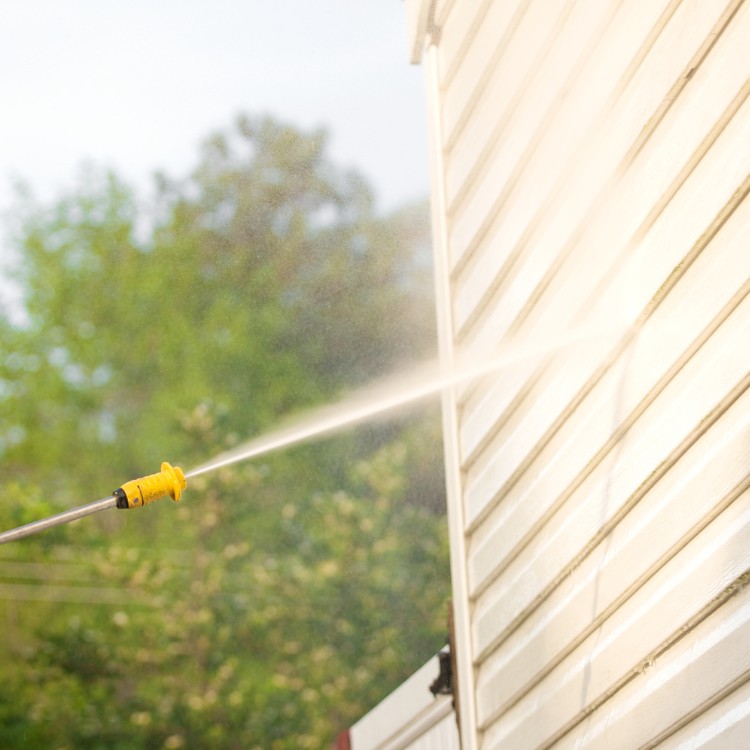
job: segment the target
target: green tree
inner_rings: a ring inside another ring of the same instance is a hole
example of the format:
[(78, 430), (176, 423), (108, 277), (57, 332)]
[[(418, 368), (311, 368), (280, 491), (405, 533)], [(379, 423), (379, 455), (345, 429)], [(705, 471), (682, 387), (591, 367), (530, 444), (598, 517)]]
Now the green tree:
[(212, 137), (192, 179), (181, 185), (162, 178), (155, 205), (145, 216), (155, 224), (149, 236), (139, 240), (138, 228), (147, 222), (132, 192), (113, 175), (86, 170), (79, 190), (47, 210), (31, 204), (20, 213), (16, 235), (23, 263), (20, 272), (30, 323), (11, 363), (36, 398), (9, 398), (7, 406), (19, 422), (17, 450), (7, 450), (6, 460), (25, 462), (33, 455), (33, 468), (66, 466), (71, 441), (79, 447), (87, 479), (100, 476), (97, 465), (121, 466), (130, 474), (166, 450), (185, 461), (206, 458), (192, 455), (176, 429), (176, 416), (205, 401), (221, 416), (224, 435), (253, 435), (287, 414), (431, 353), (434, 341), (430, 273), (424, 259), (428, 233), (424, 210), (409, 209), (385, 218), (374, 215), (371, 196), (360, 177), (339, 171), (326, 159), (324, 134), (305, 135), (267, 119), (256, 123), (241, 119), (234, 137)]
[[(160, 176), (155, 199), (146, 207), (117, 176), (87, 168), (76, 190), (48, 208), (25, 199), (13, 228), (28, 321), (19, 327), (0, 319), (0, 453), (4, 465), (0, 525), (4, 529), (107, 494), (122, 481), (154, 470), (164, 457), (188, 468), (275, 424), (284, 414), (337, 397), (341, 392), (432, 352), (433, 338), (427, 223), (423, 206), (379, 217), (363, 178), (336, 168), (326, 156), (324, 133), (304, 134), (269, 119), (240, 119), (232, 135), (212, 137), (192, 178), (178, 182)], [(274, 748), (325, 747), (333, 731), (353, 721), (441, 645), (447, 584), (447, 554), (440, 499), (440, 444), (435, 412), (306, 446), (194, 479), (181, 505), (129, 513), (109, 512), (0, 549), (0, 615), (6, 624), (0, 669), (8, 678), (0, 688), (0, 745), (72, 748), (251, 747)]]

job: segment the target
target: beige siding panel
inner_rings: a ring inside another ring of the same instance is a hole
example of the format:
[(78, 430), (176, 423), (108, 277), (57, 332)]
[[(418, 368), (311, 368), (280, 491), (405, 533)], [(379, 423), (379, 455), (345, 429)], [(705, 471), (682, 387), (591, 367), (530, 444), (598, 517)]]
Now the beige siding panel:
[[(568, 157), (583, 130), (582, 123), (588, 124), (588, 112), (597, 112), (609, 93), (600, 85), (591, 85), (601, 73), (594, 69), (580, 87), (576, 85), (578, 75), (586, 70), (586, 64), (597, 46), (600, 50), (607, 41), (606, 31), (623, 0), (579, 0), (573, 5), (568, 18), (549, 19), (554, 22), (547, 45), (543, 44), (539, 52), (539, 59), (524, 81), (518, 80), (517, 61), (511, 54), (505, 54), (493, 71), (466, 126), (447, 160), (446, 183), (449, 211), (454, 212), (463, 195), (476, 180), (494, 145), (507, 128), (511, 130), (510, 141), (533, 141), (538, 138), (539, 130), (555, 130), (555, 139)], [(573, 128), (560, 127), (560, 118), (554, 117), (562, 105), (571, 109), (570, 99), (575, 99), (577, 104)], [(506, 150), (519, 155), (524, 151), (520, 145)], [(599, 61), (594, 57), (589, 63), (595, 67)]]
[[(636, 163), (650, 165), (651, 169), (635, 179), (629, 169), (609, 209), (602, 212), (584, 241), (573, 246), (576, 251), (557, 258), (553, 279), (545, 279), (529, 301), (525, 313), (532, 320), (523, 322), (528, 329), (543, 323), (546, 315), (548, 324), (559, 319), (552, 312), (556, 305), (569, 305), (572, 295), (562, 280), (570, 280), (575, 271), (575, 263), (585, 263), (587, 275), (593, 272), (588, 266), (590, 260), (602, 266), (601, 256), (612, 253), (612, 240), (622, 232), (630, 242), (623, 243), (625, 252), (634, 258), (624, 270), (634, 288), (647, 267), (659, 262), (665, 253), (662, 242), (682, 242), (703, 223), (709, 228), (708, 216), (721, 214), (724, 205), (733, 206), (742, 198), (729, 190), (743, 190), (750, 168), (750, 83), (746, 71), (742, 85), (733, 91), (734, 95), (714, 127), (691, 154), (689, 147), (692, 141), (683, 140), (682, 133), (692, 134), (689, 126), (701, 110), (700, 95), (693, 100), (694, 107), (688, 112), (676, 109), (665, 117), (665, 125), (671, 128), (671, 138), (667, 138), (658, 146), (650, 140), (640, 153), (646, 155)], [(674, 173), (667, 172), (668, 165), (678, 167), (681, 155), (686, 157), (682, 167)], [(708, 83), (711, 89), (722, 84), (713, 77)], [(641, 199), (648, 193), (653, 199), (651, 206)], [(635, 289), (626, 302), (631, 307), (636, 296)], [(750, 6), (748, 8), (745, 28), (750, 30)], [(545, 292), (544, 303), (539, 305), (541, 292)], [(665, 188), (660, 194), (652, 185)], [(675, 121), (678, 111), (685, 117)], [(608, 247), (609, 253), (601, 253), (602, 247)], [(744, 56), (746, 66), (750, 58)], [(636, 220), (643, 218), (636, 228)]]
[[(475, 610), (475, 656), (480, 660), (499, 641), (511, 625), (545, 594), (576, 561), (600, 539), (643, 492), (649, 483), (653, 484), (726, 407), (724, 400), (735, 388), (747, 388), (747, 361), (737, 355), (750, 340), (750, 297), (743, 302), (691, 359), (641, 415), (634, 428), (622, 437), (615, 450), (605, 457), (568, 498), (557, 514), (511, 562), (503, 576), (489, 586), (479, 598)], [(583, 409), (597, 404), (583, 404)]]
[(747, 746), (750, 735), (750, 682), (746, 682), (736, 689), (674, 734), (670, 736), (659, 745), (660, 750), (726, 750), (733, 748), (740, 750)]
[(458, 134), (459, 129), (469, 116), (473, 105), (484, 82), (497, 63), (505, 48), (512, 40), (517, 27), (527, 11), (528, 5), (541, 0), (508, 0), (503, 2), (491, 2), (487, 13), (470, 42), (448, 89), (443, 93), (442, 106), (443, 148), (447, 150)]
[[(540, 439), (550, 429), (586, 383), (612, 347), (609, 341), (599, 339), (592, 343), (579, 345), (553, 360), (546, 370), (546, 376), (540, 381), (535, 375), (530, 390), (525, 386), (520, 395), (523, 401), (512, 404), (513, 410), (509, 415), (505, 415), (497, 433), (487, 442), (487, 446), (474, 463), (468, 466), (465, 481), (466, 527), (472, 534), (476, 528), (505, 496), (541, 448)], [(611, 372), (600, 390), (605, 403), (616, 403), (620, 380), (623, 375), (620, 367)], [(491, 425), (495, 414), (485, 416), (484, 424)], [(518, 395), (509, 391), (507, 397)]]
[[(449, 85), (455, 74), (459, 64), (466, 54), (481, 24), (485, 22), (485, 16), (492, 5), (492, 0), (461, 0), (460, 5), (453, 4), (450, 13), (442, 21), (438, 21), (440, 28), (440, 40), (437, 50), (438, 61), (440, 72), (440, 85), (444, 88)], [(507, 3), (512, 7), (513, 3)]]
[[(657, 652), (661, 652), (680, 637), (682, 632), (704, 616), (706, 605), (718, 600), (750, 565), (750, 495), (740, 498), (648, 581), (526, 695), (493, 724), (493, 734), (502, 735), (510, 748), (538, 747), (578, 723), (587, 707), (611, 695)], [(745, 669), (750, 669), (750, 652), (742, 660)]]
[[(718, 51), (731, 53), (707, 60), (713, 64), (701, 67), (696, 75), (695, 85), (691, 84), (612, 192), (607, 203), (588, 215), (581, 215), (580, 197), (587, 192), (575, 181), (557, 205), (548, 207), (545, 226), (540, 229), (524, 248), (524, 254), (510, 275), (506, 272), (499, 288), (485, 260), (457, 283), (456, 316), (464, 326), (471, 322), (483, 328), (471, 343), (471, 348), (484, 349), (496, 346), (500, 336), (519, 321), (539, 289), (543, 289), (556, 264), (579, 245), (587, 245), (594, 258), (605, 258), (616, 253), (616, 248), (604, 254), (600, 248), (626, 244), (636, 230), (642, 233), (701, 155), (706, 146), (716, 134), (712, 129), (715, 120), (723, 112), (730, 114), (733, 101), (748, 79), (742, 65), (744, 45), (750, 26), (750, 13), (745, 12), (742, 18), (744, 25), (735, 27), (726, 40), (731, 46)], [(505, 256), (507, 251), (492, 252), (488, 249), (482, 257)], [(523, 229), (519, 226), (513, 231), (517, 234)], [(602, 153), (602, 164), (607, 157)]]
[[(750, 503), (744, 502), (732, 506), (706, 529), (704, 541), (700, 537), (669, 563), (550, 674), (546, 681), (494, 723), (485, 738), (485, 748), (511, 747), (517, 750), (549, 746), (550, 740), (578, 726), (576, 741), (566, 737), (560, 747), (641, 747), (721, 690), (726, 684), (750, 671), (750, 652), (742, 646), (731, 656), (731, 647), (737, 648), (750, 632), (750, 592), (746, 588), (713, 611), (722, 597), (730, 597), (740, 577), (734, 571), (750, 567)], [(664, 689), (671, 679), (683, 690), (657, 701), (653, 693), (657, 687)], [(606, 698), (600, 721), (586, 722), (586, 713)], [(702, 674), (709, 656), (721, 663), (722, 681), (717, 683), (717, 667)], [(629, 681), (641, 689), (635, 698), (617, 694)], [(644, 706), (644, 692), (651, 692), (650, 701), (659, 705)], [(675, 671), (672, 661), (680, 662), (680, 669)], [(615, 725), (625, 734), (614, 734)], [(624, 721), (629, 708), (632, 714)]]
[[(614, 529), (498, 648), (482, 665), (478, 674), (479, 717), (482, 724), (488, 724), (537, 684), (574, 648), (700, 532), (708, 523), (746, 491), (750, 480), (750, 468), (747, 463), (747, 447), (750, 443), (750, 391), (746, 393), (696, 442), (664, 477), (633, 508)], [(705, 545), (707, 537), (703, 536), (696, 544)]]
[[(440, 228), (441, 338), (443, 357), (528, 354), (481, 381), (455, 389), (444, 401), (449, 437), (452, 565), (457, 603), (459, 675), (466, 700), (462, 720), (465, 748), (497, 748), (744, 747), (750, 734), (750, 367), (747, 356), (750, 329), (750, 0), (437, 0), (430, 56), (436, 225)], [(417, 711), (394, 693), (368, 721), (382, 748), (424, 750), (449, 741), (452, 713), (419, 695)]]
[[(510, 350), (527, 351), (529, 355), (511, 367), (504, 368), (490, 381), (473, 389), (464, 410), (460, 434), (464, 467), (474, 475), (482, 464), (473, 465), (479, 456), (485, 464), (489, 461), (488, 454), (480, 455), (495, 437), (500, 426), (508, 432), (523, 423), (524, 415), (522, 409), (524, 396), (533, 389), (545, 371), (555, 370), (555, 376), (570, 378), (570, 369), (578, 373), (579, 380), (584, 381), (597, 365), (602, 363), (624, 331), (624, 326), (576, 328), (568, 333), (562, 331), (552, 332), (547, 337), (536, 337), (535, 346), (511, 345)], [(584, 369), (587, 364), (591, 370)]]
[(631, 748), (654, 746), (650, 742), (655, 736), (668, 731), (693, 711), (709, 705), (728, 688), (744, 684), (750, 676), (745, 657), (750, 636), (750, 590), (745, 587), (668, 650), (643, 664), (640, 671), (621, 692), (599, 708), (554, 746), (558, 750), (573, 748), (577, 750), (610, 750), (614, 747)]
[[(555, 259), (576, 243), (594, 244), (597, 256), (608, 256), (600, 251), (616, 237), (624, 244), (662, 198), (670, 184), (692, 160), (701, 144), (748, 78), (746, 40), (750, 31), (750, 13), (745, 9), (732, 23), (662, 122), (653, 116), (683, 71), (695, 63), (696, 49), (706, 44), (710, 23), (693, 34), (684, 33), (684, 18), (676, 14), (633, 80), (632, 95), (626, 92), (610, 115), (605, 138), (590, 140), (586, 161), (574, 160), (578, 168), (551, 205), (543, 203), (543, 215), (536, 212), (551, 183), (549, 179), (565, 150), (561, 147), (540, 149), (521, 175), (521, 182), (509, 197), (501, 218), (476, 259), (456, 281), (455, 321), (462, 338), (481, 313), (495, 315), (490, 329), (496, 338), (512, 325), (534, 291), (554, 266)], [(649, 119), (657, 128), (633, 162), (628, 162), (628, 153)], [(492, 306), (492, 300), (501, 300), (502, 320)], [(625, 168), (625, 177), (613, 183), (613, 174)], [(671, 66), (659, 64), (668, 52)], [(605, 191), (608, 202), (597, 201)], [(526, 250), (520, 259), (515, 258), (521, 249)]]
[[(614, 375), (612, 385), (604, 391), (620, 399), (619, 409), (596, 409), (572, 415), (544, 448), (535, 461), (536, 469), (523, 476), (472, 538), (469, 553), (472, 591), (480, 591), (493, 575), (497, 575), (548, 514), (558, 506), (574, 483), (592, 463), (596, 455), (612, 442), (627, 422), (660, 388), (688, 358), (713, 321), (721, 320), (726, 303), (748, 293), (750, 273), (750, 202), (745, 202), (705, 251), (687, 271), (674, 289), (640, 332), (638, 340), (627, 357), (628, 380), (620, 383)], [(606, 396), (596, 402), (605, 406)], [(735, 273), (727, 274), (725, 268), (733, 268)]]
[(599, 17), (598, 9), (608, 9), (608, 3), (594, 3), (594, 7), (587, 7), (593, 0), (569, 0), (565, 2), (545, 3), (541, 0), (535, 0), (524, 15), (500, 58), (488, 73), (487, 81), (479, 91), (473, 110), (446, 161), (446, 191), (449, 212), (454, 213), (460, 196), (469, 187), (465, 179), (477, 161), (486, 159), (487, 153), (506, 128), (525, 130), (523, 136), (527, 140), (549, 107), (551, 94), (563, 84), (580, 53), (581, 34), (590, 37)]
[[(553, 157), (548, 174), (537, 159), (537, 173), (542, 181), (530, 195), (537, 207), (547, 191), (537, 192), (565, 163), (575, 165), (573, 174), (565, 176), (565, 184), (572, 177), (588, 177), (584, 168), (598, 172), (602, 168), (596, 161), (576, 163), (569, 157), (566, 163), (561, 157), (578, 155), (577, 144), (584, 142), (588, 150), (595, 138), (613, 142), (608, 150), (617, 155), (616, 147), (623, 135), (606, 122), (610, 109), (621, 96), (634, 76), (639, 71), (652, 42), (649, 32), (667, 3), (661, 0), (647, 6), (625, 3), (611, 27), (621, 29), (604, 48), (600, 63), (586, 68), (592, 78), (578, 83), (574, 91), (588, 92), (593, 106), (585, 100), (579, 108), (578, 116), (566, 121), (571, 130), (570, 143), (556, 140), (554, 127), (544, 136), (554, 142), (549, 151)], [(513, 130), (500, 141), (487, 158), (487, 164), (473, 186), (471, 193), (454, 215), (451, 230), (451, 253), (455, 267), (475, 250), (498, 216), (513, 216), (518, 207), (507, 205), (509, 189), (514, 186), (519, 176), (517, 167), (521, 158), (521, 166), (526, 170), (528, 158), (524, 152), (530, 133), (515, 122)], [(657, 106), (662, 97), (659, 84), (661, 75), (646, 87), (629, 88), (630, 95), (653, 97)], [(630, 115), (640, 122), (640, 128), (646, 122), (638, 105)], [(638, 130), (624, 139), (626, 149), (632, 144)], [(619, 158), (609, 167), (605, 162), (606, 174), (610, 175)], [(564, 113), (570, 116), (575, 110), (568, 108)], [(668, 75), (670, 85), (676, 78)], [(651, 107), (647, 112), (646, 118), (652, 113)]]
[[(533, 131), (533, 123), (514, 121), (512, 133), (501, 146), (507, 154), (504, 164), (506, 181), (493, 185), (490, 195), (503, 200), (502, 216), (490, 227), (488, 235), (482, 242), (482, 251), (471, 256), (470, 267), (464, 272), (468, 278), (457, 281), (456, 302), (457, 331), (463, 329), (474, 309), (501, 283), (503, 275), (509, 272), (517, 253), (516, 243), (537, 212), (548, 187), (554, 183), (564, 167), (569, 167), (574, 144), (578, 143), (587, 129), (589, 113), (601, 107), (608, 94), (607, 89), (590, 79), (610, 69), (595, 59), (587, 70), (586, 79), (567, 93), (564, 106), (558, 111), (554, 129), (545, 134), (546, 140), (538, 150), (528, 172), (521, 175), (519, 185), (508, 195), (508, 185), (513, 182), (510, 170), (517, 162), (521, 153), (511, 151), (515, 138), (528, 139)], [(486, 128), (504, 128), (507, 121), (503, 113), (488, 114), (485, 118), (470, 121)], [(450, 176), (465, 167), (467, 158), (458, 146), (448, 160)], [(467, 243), (457, 246), (454, 241), (452, 251), (454, 267), (469, 256)], [(454, 185), (454, 193), (464, 193), (479, 177), (475, 174), (472, 181)], [(461, 148), (471, 148), (475, 142), (467, 137), (460, 140)], [(486, 166), (492, 154), (485, 154), (481, 163)], [(479, 217), (480, 222), (489, 218)], [(537, 115), (532, 109), (531, 116)]]
[[(743, 105), (706, 156), (698, 165), (641, 242), (635, 255), (637, 275), (629, 271), (614, 277), (633, 285), (626, 293), (636, 310), (642, 307), (641, 300), (654, 294), (692, 248), (699, 248), (713, 222), (727, 204), (732, 206), (750, 171), (750, 101), (745, 100)], [(537, 402), (516, 430), (501, 430), (493, 442), (492, 458), (487, 465), (478, 464), (467, 478), (468, 527), (474, 525), (487, 510), (506, 482), (517, 470), (521, 461), (537, 443), (575, 392), (572, 379), (568, 384), (573, 393), (563, 393), (562, 388), (567, 382), (559, 376), (548, 388), (549, 395), (557, 404)], [(529, 338), (555, 334), (561, 328), (575, 323), (576, 297), (589, 298), (595, 290), (594, 302), (610, 306), (611, 300), (604, 299), (597, 283), (607, 271), (608, 255), (600, 252), (600, 245), (581, 245), (567, 265), (567, 272), (559, 271), (546, 288), (542, 303), (535, 306)], [(593, 320), (599, 317), (594, 307), (588, 314)], [(623, 299), (623, 292), (616, 292), (614, 298)], [(706, 193), (705, 184), (712, 184), (712, 190)], [(464, 447), (463, 455), (470, 453)]]

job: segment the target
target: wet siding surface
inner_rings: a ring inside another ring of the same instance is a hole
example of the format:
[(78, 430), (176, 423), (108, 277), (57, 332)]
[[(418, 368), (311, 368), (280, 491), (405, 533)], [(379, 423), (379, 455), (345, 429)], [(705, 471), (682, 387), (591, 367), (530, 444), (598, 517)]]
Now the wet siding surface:
[[(473, 692), (464, 721), (465, 747), (492, 748), (680, 747), (742, 747), (748, 728), (750, 594), (745, 585), (750, 563), (750, 163), (750, 3), (707, 0), (511, 0), (436, 4), (432, 42), (423, 59), (432, 105), (433, 189), (442, 351), (447, 360), (461, 349), (489, 357), (510, 346), (549, 349), (445, 399), (451, 516), (458, 637), (465, 639), (463, 681)], [(588, 330), (593, 335), (557, 347), (571, 332)]]

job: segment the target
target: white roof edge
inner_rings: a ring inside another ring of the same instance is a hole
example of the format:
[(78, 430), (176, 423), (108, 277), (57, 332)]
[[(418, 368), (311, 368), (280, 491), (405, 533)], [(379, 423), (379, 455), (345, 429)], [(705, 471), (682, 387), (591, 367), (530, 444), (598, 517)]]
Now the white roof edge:
[(422, 54), (426, 41), (431, 7), (433, 0), (404, 0), (407, 25), (409, 56), (410, 63), (415, 64), (419, 64), (422, 58)]
[(350, 732), (352, 750), (371, 750), (375, 748), (390, 747), (405, 733), (412, 735), (415, 729), (427, 729), (452, 710), (452, 700), (450, 696), (441, 696), (433, 697), (428, 688), (439, 674), (439, 661), (435, 656), (417, 671), (351, 727)]

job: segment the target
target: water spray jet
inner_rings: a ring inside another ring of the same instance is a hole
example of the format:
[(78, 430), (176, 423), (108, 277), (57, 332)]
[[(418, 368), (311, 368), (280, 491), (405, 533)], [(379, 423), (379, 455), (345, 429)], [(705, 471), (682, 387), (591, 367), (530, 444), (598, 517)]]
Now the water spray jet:
[(317, 409), (286, 427), (278, 428), (255, 438), (186, 472), (166, 462), (162, 463), (160, 472), (127, 482), (107, 498), (1, 533), (0, 545), (92, 514), (113, 507), (124, 509), (142, 507), (168, 495), (177, 503), (189, 479), (233, 464), (340, 431), (437, 395), (446, 390), (478, 379), (526, 360), (537, 358), (588, 340), (610, 336), (615, 332), (622, 333), (628, 329), (629, 323), (618, 321), (604, 325), (582, 326), (566, 331), (540, 344), (509, 342), (500, 354), (482, 360), (457, 362), (449, 371), (432, 363), (413, 369), (406, 375), (365, 388), (338, 403)]

